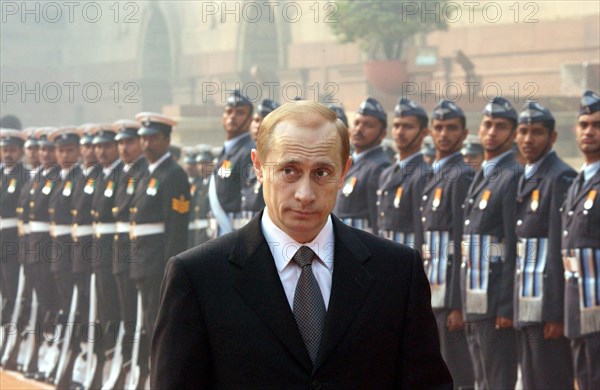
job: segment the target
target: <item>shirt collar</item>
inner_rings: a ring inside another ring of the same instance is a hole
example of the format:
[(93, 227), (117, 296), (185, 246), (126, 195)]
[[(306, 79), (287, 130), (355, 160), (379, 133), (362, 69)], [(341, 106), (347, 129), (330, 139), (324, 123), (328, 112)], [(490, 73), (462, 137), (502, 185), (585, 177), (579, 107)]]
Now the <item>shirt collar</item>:
[(353, 163), (357, 163), (367, 154), (373, 150), (378, 149), (376, 148), (381, 148), (381, 145), (378, 145), (363, 151), (359, 153), (354, 152), (353, 154), (352, 152), (352, 159)]
[(163, 156), (153, 163), (148, 166), (149, 173), (152, 174), (166, 159), (171, 157), (171, 156), (170, 152), (168, 152), (163, 155)]
[(66, 180), (69, 175), (69, 173), (73, 171), (77, 165), (78, 164), (74, 164), (69, 168), (65, 169), (61, 169), (60, 174), (61, 178), (63, 181)]
[(417, 152), (406, 158), (401, 160), (398, 160), (398, 166), (402, 169), (411, 161), (416, 158), (423, 155), (421, 154), (423, 153)]
[(434, 173), (438, 173), (449, 160), (456, 156), (460, 154), (460, 151), (458, 151), (454, 153), (439, 160), (434, 161), (432, 165), (433, 167)]
[(582, 167), (581, 171), (583, 172), (584, 180), (586, 181), (592, 178), (600, 169), (600, 161), (597, 161), (593, 163), (588, 165), (589, 164), (584, 164)]
[(129, 170), (139, 162), (143, 157), (143, 156), (141, 153), (134, 161), (128, 164), (124, 164), (123, 169), (125, 173), (129, 172)]
[(539, 167), (551, 153), (555, 153), (554, 150), (550, 150), (549, 152), (536, 161), (530, 164), (526, 164), (524, 170), (525, 179), (529, 179), (534, 176), (537, 171), (538, 171)]
[(120, 159), (117, 159), (108, 167), (103, 168), (103, 172), (105, 180), (108, 177), (114, 169), (121, 161)]
[(485, 178), (487, 179), (490, 175), (493, 170), (500, 160), (504, 158), (508, 154), (512, 153), (512, 149), (507, 151), (489, 160), (486, 160), (482, 162), (481, 167), (484, 177)]
[(273, 256), (277, 270), (281, 272), (285, 269), (296, 252), (302, 246), (307, 246), (311, 248), (319, 258), (318, 260), (323, 264), (331, 271), (333, 270), (334, 250), (334, 237), (333, 226), (331, 216), (329, 216), (326, 223), (314, 240), (309, 243), (301, 244), (296, 241), (274, 224), (268, 213), (268, 209), (265, 207), (261, 221), (261, 228)]
[(224, 152), (225, 154), (231, 151), (234, 147), (236, 145), (242, 140), (246, 138), (243, 137), (250, 137), (250, 133), (246, 132), (232, 139), (224, 141)]

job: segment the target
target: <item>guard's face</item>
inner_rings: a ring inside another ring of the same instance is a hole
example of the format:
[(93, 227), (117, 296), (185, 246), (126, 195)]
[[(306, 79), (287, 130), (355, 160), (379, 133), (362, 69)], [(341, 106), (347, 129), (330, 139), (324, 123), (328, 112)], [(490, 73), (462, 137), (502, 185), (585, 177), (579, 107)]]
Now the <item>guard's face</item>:
[(484, 115), (479, 130), (479, 137), (484, 151), (490, 154), (492, 158), (503, 153), (511, 148), (517, 133), (512, 128), (512, 122), (506, 118), (494, 118)]
[(264, 118), (262, 115), (258, 114), (254, 114), (250, 127), (250, 132), (252, 137), (255, 142), (258, 136), (260, 124), (261, 124)]
[(39, 146), (34, 146), (36, 147), (31, 147), (25, 148), (25, 159), (27, 163), (33, 167), (37, 166), (38, 162), (39, 164), (39, 159), (38, 155), (39, 151)]
[(42, 146), (39, 151), (40, 161), (42, 165), (46, 168), (48, 168), (56, 163), (56, 159), (55, 148), (53, 147), (46, 146)]
[(5, 165), (10, 167), (15, 165), (19, 161), (23, 155), (23, 148), (17, 145), (3, 145), (1, 148), (1, 157), (2, 161)]
[(167, 152), (170, 144), (170, 138), (163, 133), (157, 133), (150, 135), (142, 135), (140, 138), (142, 149), (148, 161), (151, 163), (155, 162)]
[(75, 144), (68, 144), (64, 145), (59, 145), (56, 149), (57, 162), (58, 162), (62, 169), (67, 169), (74, 165), (78, 161), (79, 157), (79, 145)]
[(117, 142), (112, 141), (108, 142), (105, 142), (95, 145), (95, 151), (98, 162), (104, 167), (109, 167), (118, 157), (118, 151)]
[(452, 119), (441, 120), (433, 119), (430, 134), (434, 144), (437, 153), (442, 158), (459, 151), (462, 147), (464, 139), (467, 137), (468, 131), (467, 129), (463, 128), (462, 123), (460, 118), (450, 118)]
[(341, 188), (350, 160), (344, 166), (340, 166), (341, 156), (341, 145), (333, 124), (325, 123), (316, 129), (298, 127), (294, 122), (284, 121), (278, 124), (274, 131), (272, 144), (266, 156), (260, 156), (256, 150), (252, 150), (252, 159), (258, 179), (263, 185), (264, 200), (270, 216), (274, 223), (291, 237), (300, 243), (310, 242), (322, 229), (335, 205), (337, 192)]
[(600, 111), (599, 111), (589, 115), (580, 115), (576, 128), (576, 137), (580, 150), (587, 155), (595, 155), (600, 154)]
[(79, 146), (82, 159), (85, 165), (89, 165), (97, 162), (94, 146), (90, 143)]
[(353, 146), (359, 153), (364, 150), (374, 147), (380, 144), (386, 134), (386, 130), (383, 126), (380, 120), (374, 117), (360, 114), (356, 114), (353, 126), (349, 129), (350, 141)]
[(421, 132), (419, 120), (416, 116), (408, 116), (406, 117), (395, 117), (393, 121), (392, 130), (392, 136), (398, 151), (402, 152), (415, 150), (416, 151), (420, 149), (423, 138), (428, 134), (428, 130), (424, 128)]
[(222, 116), (222, 124), (226, 132), (227, 139), (235, 138), (237, 136), (249, 130), (251, 120), (250, 107), (245, 105), (243, 106), (226, 106)]
[(535, 162), (545, 155), (550, 150), (556, 139), (557, 134), (555, 131), (551, 132), (540, 123), (534, 123), (532, 124), (520, 124), (517, 128), (516, 142), (519, 150), (526, 163), (531, 163)]
[(139, 157), (142, 152), (140, 141), (139, 137), (134, 137), (130, 138), (126, 138), (118, 140), (118, 147), (120, 158), (127, 164), (132, 163), (135, 159)]

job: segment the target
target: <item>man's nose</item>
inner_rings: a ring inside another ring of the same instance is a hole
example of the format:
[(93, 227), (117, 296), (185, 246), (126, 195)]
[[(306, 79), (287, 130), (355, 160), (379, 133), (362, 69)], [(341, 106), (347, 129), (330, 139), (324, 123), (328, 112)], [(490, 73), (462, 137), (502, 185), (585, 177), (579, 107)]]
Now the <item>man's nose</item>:
[(295, 194), (296, 200), (300, 201), (303, 206), (305, 206), (315, 201), (316, 199), (316, 195), (312, 187), (313, 184), (310, 175), (304, 175), (297, 184), (297, 186)]

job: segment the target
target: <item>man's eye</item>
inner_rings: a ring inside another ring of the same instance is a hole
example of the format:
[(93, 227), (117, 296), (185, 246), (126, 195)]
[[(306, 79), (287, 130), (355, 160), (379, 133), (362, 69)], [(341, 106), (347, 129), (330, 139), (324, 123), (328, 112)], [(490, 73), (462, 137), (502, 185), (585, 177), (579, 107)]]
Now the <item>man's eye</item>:
[(287, 167), (288, 168), (284, 168), (281, 170), (283, 178), (287, 180), (295, 180), (299, 175), (297, 171), (295, 169)]

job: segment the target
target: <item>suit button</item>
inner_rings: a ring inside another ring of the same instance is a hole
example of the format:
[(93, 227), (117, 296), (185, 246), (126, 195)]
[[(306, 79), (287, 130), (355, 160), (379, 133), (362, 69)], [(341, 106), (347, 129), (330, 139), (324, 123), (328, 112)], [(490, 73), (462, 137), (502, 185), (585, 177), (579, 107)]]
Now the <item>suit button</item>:
[(421, 220), (422, 222), (426, 222), (426, 218), (424, 217), (422, 217)]
[(380, 206), (381, 202), (379, 201), (377, 201), (376, 204), (378, 206)]
[(521, 226), (523, 223), (523, 221), (521, 220), (517, 220), (516, 224), (517, 226)]
[(567, 214), (569, 215), (567, 216), (572, 216), (574, 213), (573, 209), (572, 211), (571, 209)]
[(427, 195), (424, 195), (422, 198), (423, 201), (427, 201), (428, 197)]
[(465, 220), (464, 224), (467, 225), (471, 224), (470, 223), (470, 220), (466, 219), (468, 220)]
[(311, 383), (311, 388), (315, 390), (323, 389), (322, 388), (322, 386), (320, 382), (321, 381), (315, 380), (314, 379)]
[(566, 230), (563, 231), (563, 236), (566, 237), (568, 236), (568, 231)]
[(384, 191), (384, 196), (387, 196), (388, 195), (388, 191)]
[(380, 215), (382, 217), (384, 217), (384, 212), (381, 212)]
[(379, 197), (380, 196), (382, 192), (381, 190), (377, 190), (376, 193)]
[(474, 199), (472, 198), (471, 197), (468, 201), (469, 204), (473, 204), (474, 203)]
[(420, 207), (419, 210), (422, 211), (423, 211), (423, 207)]

